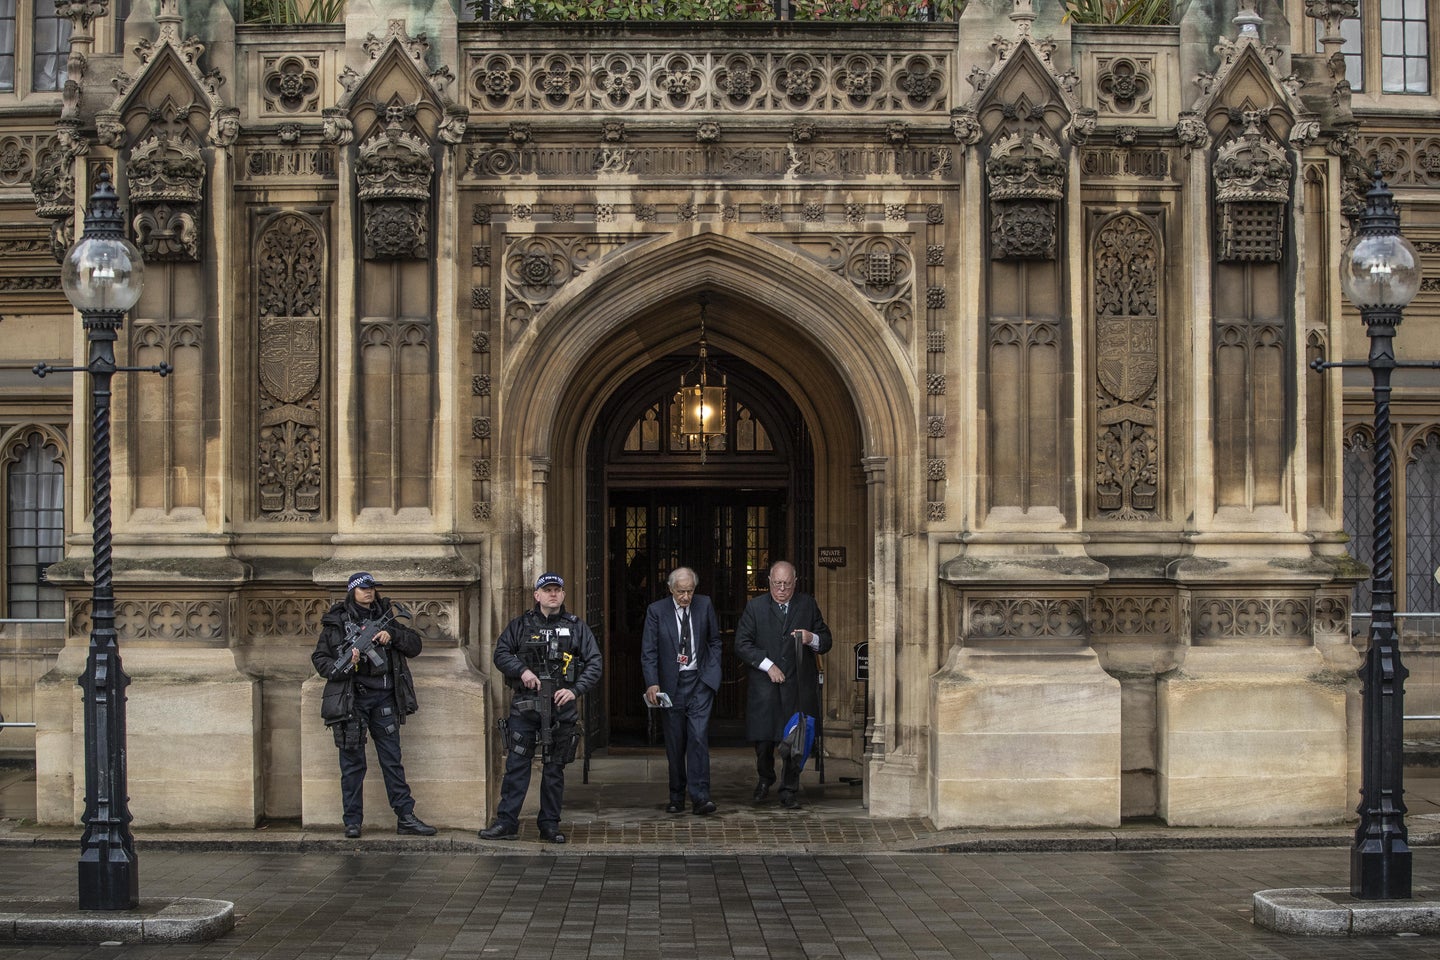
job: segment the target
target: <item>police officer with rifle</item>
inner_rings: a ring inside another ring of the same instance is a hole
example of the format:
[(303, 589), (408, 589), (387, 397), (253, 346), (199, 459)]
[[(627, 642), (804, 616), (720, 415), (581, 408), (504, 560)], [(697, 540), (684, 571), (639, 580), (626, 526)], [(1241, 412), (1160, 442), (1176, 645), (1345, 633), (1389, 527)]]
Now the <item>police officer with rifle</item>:
[(537, 820), (541, 841), (562, 844), (567, 840), (559, 828), (564, 786), (564, 767), (575, 759), (580, 737), (577, 697), (595, 690), (601, 677), (602, 662), (598, 644), (588, 625), (564, 609), (564, 580), (555, 573), (544, 573), (535, 581), (534, 607), (512, 620), (498, 640), (493, 661), (514, 691), (509, 718), (501, 722), (502, 743), (507, 751), (499, 804), (493, 824), (478, 833), (483, 840), (509, 840), (519, 835), (518, 818), (529, 786), (533, 758), (538, 752), (542, 761), (540, 808)]
[(322, 717), (332, 731), (339, 753), (345, 837), (359, 838), (363, 819), (363, 782), (367, 768), (365, 748), (366, 732), (374, 742), (391, 806), (397, 817), (397, 834), (431, 836), (438, 831), (414, 815), (414, 802), (402, 766), (399, 727), (418, 706), (407, 660), (421, 653), (422, 642), (418, 633), (397, 621), (411, 617), (404, 607), (378, 595), (374, 578), (367, 572), (357, 572), (348, 579), (346, 600), (335, 603), (322, 618), (322, 631), (312, 656), (314, 669), (327, 680), (322, 699)]

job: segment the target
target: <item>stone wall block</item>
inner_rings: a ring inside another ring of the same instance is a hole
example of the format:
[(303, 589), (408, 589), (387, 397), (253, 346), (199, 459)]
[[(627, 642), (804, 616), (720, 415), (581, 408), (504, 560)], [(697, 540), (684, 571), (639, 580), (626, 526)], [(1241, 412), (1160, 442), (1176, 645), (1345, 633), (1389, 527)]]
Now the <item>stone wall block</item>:
[[(1118, 826), (1121, 806), (1121, 692), (1119, 682), (1103, 672), (1093, 651), (1019, 653), (961, 649), (932, 681), (932, 713), (936, 720), (932, 742), (932, 820), (939, 826)], [(1005, 822), (995, 822), (1002, 810)]]
[[(1307, 673), (1257, 665), (1249, 671), (1218, 670), (1195, 676), (1189, 672), (1197, 665), (1188, 661), (1186, 675), (1161, 678), (1157, 697), (1159, 734), (1159, 813), (1171, 826), (1238, 826), (1293, 825), (1339, 821), (1346, 812), (1346, 707), (1344, 686), (1313, 681)], [(1314, 650), (1293, 653), (1297, 666), (1319, 658)]]
[[(126, 690), (126, 747), (129, 806), (136, 827), (167, 826), (253, 827), (260, 813), (260, 685), (238, 669), (229, 649), (191, 649), (133, 645), (121, 651), (122, 666), (131, 681)], [(84, 709), (77, 678), (84, 672), (89, 642), (77, 639), (62, 652), (54, 670), (37, 684), (37, 819), (45, 824), (79, 823), (84, 811)]]
[[(420, 709), (405, 722), (400, 736), (406, 777), (416, 802), (416, 815), (438, 827), (474, 830), (488, 824), (487, 771), (484, 743), (491, 730), (484, 685), (458, 648), (447, 648), (410, 661)], [(306, 680), (301, 687), (301, 803), (304, 826), (337, 829), (343, 821), (337, 752), (331, 731), (320, 721), (320, 700), (326, 682), (317, 676)], [(365, 826), (393, 831), (395, 814), (389, 808), (380, 768), (367, 737), (368, 768), (364, 790)]]

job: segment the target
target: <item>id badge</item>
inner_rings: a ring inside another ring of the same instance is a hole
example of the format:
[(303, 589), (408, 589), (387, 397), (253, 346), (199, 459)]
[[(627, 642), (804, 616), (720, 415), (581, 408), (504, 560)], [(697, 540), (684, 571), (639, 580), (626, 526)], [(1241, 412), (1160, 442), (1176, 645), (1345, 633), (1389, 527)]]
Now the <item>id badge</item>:
[(686, 666), (689, 661), (689, 657), (682, 653), (677, 655), (677, 664), (682, 667)]

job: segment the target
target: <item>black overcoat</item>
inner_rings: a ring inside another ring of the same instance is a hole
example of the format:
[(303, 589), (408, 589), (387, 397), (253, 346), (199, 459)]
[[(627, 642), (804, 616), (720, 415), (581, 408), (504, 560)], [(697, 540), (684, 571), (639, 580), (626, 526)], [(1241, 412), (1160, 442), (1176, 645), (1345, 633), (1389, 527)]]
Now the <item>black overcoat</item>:
[[(749, 667), (746, 726), (747, 738), (753, 741), (778, 741), (783, 738), (784, 726), (796, 711), (818, 717), (820, 705), (816, 651), (799, 643), (791, 634), (794, 630), (805, 629), (819, 638), (819, 654), (828, 651), (832, 644), (831, 634), (812, 596), (798, 592), (791, 597), (787, 614), (782, 617), (777, 604), (767, 592), (748, 602), (737, 625), (735, 637), (735, 652)], [(779, 666), (786, 679), (780, 684), (773, 683), (759, 665), (767, 658)]]

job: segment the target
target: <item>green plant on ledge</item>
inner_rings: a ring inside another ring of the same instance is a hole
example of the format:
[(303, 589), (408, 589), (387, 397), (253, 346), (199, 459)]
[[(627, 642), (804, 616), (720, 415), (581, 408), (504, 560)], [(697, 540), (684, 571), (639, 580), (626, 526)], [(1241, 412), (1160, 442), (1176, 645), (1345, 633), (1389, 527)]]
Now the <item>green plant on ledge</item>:
[[(478, 19), (497, 21), (713, 21), (777, 19), (776, 4), (771, 0), (464, 0)], [(902, 21), (954, 20), (964, 8), (965, 0), (792, 0), (786, 13), (802, 21), (871, 22)]]
[(242, 22), (249, 24), (283, 25), (340, 23), (346, 12), (346, 0), (244, 0)]
[(1173, 7), (1172, 0), (1065, 0), (1066, 10), (1064, 21), (1082, 24), (1128, 25), (1138, 26), (1170, 25)]

